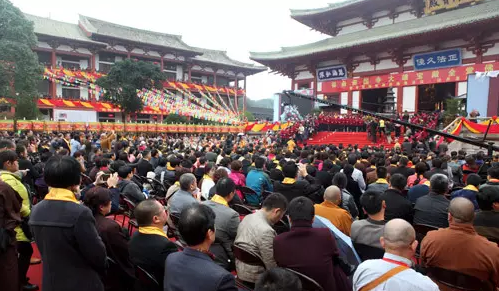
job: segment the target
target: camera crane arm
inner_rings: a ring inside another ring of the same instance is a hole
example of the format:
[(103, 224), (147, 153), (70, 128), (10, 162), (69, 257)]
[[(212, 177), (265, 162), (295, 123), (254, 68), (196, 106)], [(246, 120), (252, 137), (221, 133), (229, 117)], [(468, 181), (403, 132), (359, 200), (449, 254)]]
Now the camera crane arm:
[(286, 90), (282, 93), (290, 98), (295, 97), (311, 100), (320, 103), (338, 107), (347, 110), (360, 113), (364, 115), (368, 115), (373, 116), (377, 118), (389, 121), (393, 123), (425, 131), (432, 134), (455, 140), (483, 148), (486, 148), (488, 151), (488, 156), (492, 156), (494, 151), (499, 151), (499, 146), (495, 146), (494, 143), (488, 143), (477, 141), (443, 132), (428, 128), (423, 126), (402, 121), (395, 118), (387, 117), (377, 113), (360, 109), (355, 108), (345, 105), (338, 104), (333, 102), (318, 99), (315, 97), (305, 95), (297, 93), (291, 90)]

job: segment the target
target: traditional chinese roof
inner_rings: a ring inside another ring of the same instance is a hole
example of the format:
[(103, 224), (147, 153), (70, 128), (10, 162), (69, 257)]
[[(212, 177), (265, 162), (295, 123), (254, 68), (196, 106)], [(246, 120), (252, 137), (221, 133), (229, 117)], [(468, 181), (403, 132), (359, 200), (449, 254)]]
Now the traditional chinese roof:
[(418, 40), (417, 36), (427, 35), (434, 33), (438, 33), (446, 29), (464, 27), (499, 19), (499, 1), (494, 0), (490, 0), (480, 4), (439, 14), (424, 17), (369, 29), (353, 33), (346, 34), (312, 43), (293, 47), (283, 47), (280, 51), (268, 52), (251, 52), (251, 59), (264, 64), (268, 62), (308, 56), (336, 51), (348, 50), (351, 53), (357, 51), (359, 53), (365, 52), (365, 45), (372, 44), (390, 44), (391, 41), (401, 38), (410, 38), (410, 40)]
[(344, 1), (336, 3), (331, 3), (326, 7), (311, 9), (290, 9), (292, 18), (299, 18), (305, 16), (309, 16), (316, 15), (337, 10), (357, 4), (363, 4), (364, 2), (373, 1), (371, 0), (344, 0)]
[(47, 18), (32, 15), (28, 14), (24, 14), (26, 18), (34, 23), (34, 32), (38, 35), (54, 37), (59, 38), (92, 44), (106, 46), (105, 43), (95, 41), (86, 36), (84, 32), (75, 24), (68, 23), (54, 20)]
[(168, 48), (198, 54), (202, 54), (198, 50), (184, 43), (181, 36), (177, 35), (155, 32), (116, 24), (89, 17), (81, 15), (79, 15), (79, 23), (85, 31), (89, 33), (91, 37), (94, 35), (98, 35), (112, 38), (119, 39), (156, 46)]
[(199, 48), (195, 48), (203, 53), (193, 58), (193, 60), (205, 63), (211, 63), (224, 65), (228, 67), (234, 68), (255, 73), (266, 71), (268, 69), (264, 66), (260, 66), (252, 64), (241, 62), (233, 59), (228, 56), (226, 51), (214, 50)]

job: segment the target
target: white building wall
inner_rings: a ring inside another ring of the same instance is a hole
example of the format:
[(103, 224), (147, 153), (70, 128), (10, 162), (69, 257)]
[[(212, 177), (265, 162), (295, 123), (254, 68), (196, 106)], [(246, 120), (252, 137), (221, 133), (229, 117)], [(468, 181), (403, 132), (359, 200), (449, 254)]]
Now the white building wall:
[(358, 67), (354, 70), (354, 73), (365, 72), (374, 71), (375, 67), (369, 62), (362, 62), (364, 63), (360, 63)]
[(125, 58), (122, 56), (115, 56), (115, 62), (119, 62), (123, 60)]
[(416, 102), (417, 86), (410, 86), (406, 87), (403, 87), (403, 94), (402, 111), (414, 112), (416, 107)]
[(494, 47), (488, 49), (486, 53), (482, 54), (485, 56), (494, 55), (499, 54), (499, 43), (496, 43)]
[(359, 23), (357, 24), (351, 25), (343, 27), (339, 33), (338, 34), (338, 35), (342, 35), (351, 33), (358, 32), (363, 30), (367, 30), (367, 28), (363, 23)]
[(409, 54), (415, 54), (425, 52), (429, 52), (433, 51), (434, 48), (428, 45), (423, 45), (425, 46), (420, 46), (408, 48), (408, 49), (404, 51), (404, 53)]
[(315, 77), (308, 71), (300, 71), (295, 79), (296, 80), (312, 79), (311, 78), (313, 79)]
[(56, 49), (62, 51), (67, 51), (69, 52), (73, 50), (70, 46), (66, 45), (61, 45)]
[(89, 61), (86, 59), (81, 59), (80, 62), (80, 67), (83, 71), (84, 70), (88, 68)]
[(54, 120), (57, 121), (62, 120), (60, 121), (77, 122), (97, 122), (97, 112), (95, 111), (76, 110), (54, 109)]
[(329, 61), (324, 61), (319, 63), (318, 68), (328, 67), (329, 66), (339, 65), (342, 63), (338, 60), (327, 60)]
[(353, 91), (352, 94), (352, 107), (356, 109), (359, 109), (360, 107), (360, 91)]
[(387, 16), (386, 16), (379, 19), (378, 20), (374, 25), (374, 27), (379, 27), (393, 24), (393, 19), (392, 19)]
[(208, 82), (207, 77), (208, 76), (202, 75), (201, 78), (201, 82), (205, 84)]
[(443, 42), (439, 44), (439, 47), (443, 50), (447, 48), (450, 48), (459, 46), (463, 46), (467, 44), (467, 43), (465, 40), (461, 39), (458, 39), (454, 40)]
[(37, 46), (41, 48), (52, 49), (52, 48), (48, 43), (44, 42), (39, 42), (38, 41)]
[(91, 55), (92, 53), (86, 48), (77, 48), (76, 51), (77, 52), (79, 53)]
[(56, 83), (56, 95), (57, 97), (62, 96), (62, 84), (60, 83)]
[(159, 57), (161, 57), (159, 53), (156, 51), (148, 51), (148, 53), (146, 53), (150, 56)]
[(404, 13), (400, 13), (398, 17), (394, 19), (394, 22), (397, 23), (410, 20), (416, 19), (417, 17), (413, 14), (409, 12), (402, 12)]
[(394, 87), (393, 89), (395, 100), (394, 98), (395, 106), (395, 110), (397, 110), (397, 102), (399, 94), (399, 91), (400, 87)]
[(322, 86), (323, 82), (318, 82), (317, 87), (317, 91), (320, 92), (322, 91)]
[(96, 54), (95, 57), (95, 70), (98, 71), (99, 71), (99, 61), (100, 59), (99, 54)]
[(476, 56), (473, 52), (469, 51), (466, 49), (462, 49), (462, 58), (464, 59), (475, 58)]
[[(340, 104), (343, 105), (348, 105), (348, 92), (341, 92), (340, 99)], [(344, 109), (340, 109), (340, 113), (342, 114), (346, 114), (347, 112), (348, 111)]]
[(113, 47), (115, 50), (126, 52), (127, 50), (124, 46), (120, 45), (117, 45)]
[(460, 96), (464, 94), (467, 94), (467, 89), (468, 85), (467, 81), (463, 81), (465, 82), (460, 82), (456, 85), (458, 86), (457, 91), (457, 95)]
[(380, 63), (375, 66), (376, 70), (380, 70), (396, 68), (398, 67), (398, 65), (394, 63), (391, 59), (383, 59), (385, 60), (381, 60)]
[(338, 24), (338, 26), (344, 26), (351, 25), (360, 21), (362, 21), (362, 18), (361, 17), (357, 17), (355, 18), (349, 19), (342, 21), (341, 20)]

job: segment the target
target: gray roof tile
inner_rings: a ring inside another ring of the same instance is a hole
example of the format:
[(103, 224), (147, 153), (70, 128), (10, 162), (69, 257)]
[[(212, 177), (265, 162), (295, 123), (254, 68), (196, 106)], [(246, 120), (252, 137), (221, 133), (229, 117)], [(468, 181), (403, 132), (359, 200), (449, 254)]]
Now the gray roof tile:
[(44, 35), (73, 40), (101, 45), (107, 45), (104, 43), (94, 41), (85, 35), (85, 33), (79, 28), (77, 24), (73, 24), (54, 20), (47, 18), (32, 15), (28, 14), (24, 14), (26, 18), (34, 23), (34, 30), (35, 34)]
[(89, 33), (121, 39), (157, 46), (191, 52), (199, 55), (200, 52), (184, 43), (179, 35), (175, 35), (144, 30), (116, 24), (85, 16), (79, 14), (79, 22)]
[(259, 66), (252, 64), (241, 62), (230, 58), (225, 51), (216, 50), (212, 50), (200, 48), (195, 48), (203, 52), (202, 56), (201, 54), (193, 58), (194, 61), (198, 61), (203, 62), (220, 64), (232, 67), (242, 68), (248, 70), (256, 72), (261, 72), (267, 70), (267, 68), (263, 66)]
[(319, 8), (313, 9), (291, 9), (291, 17), (295, 17), (308, 16), (322, 13), (332, 11), (349, 6), (355, 4), (369, 1), (373, 1), (371, 0), (344, 0), (344, 1), (336, 3), (331, 3), (326, 7)]
[(414, 36), (422, 34), (441, 30), (453, 27), (463, 26), (483, 21), (499, 18), (499, 0), (489, 0), (480, 4), (443, 13), (374, 28), (329, 38), (313, 43), (291, 47), (283, 47), (280, 51), (270, 52), (250, 52), (251, 59), (258, 61), (264, 61), (279, 60), (311, 55), (317, 53), (332, 51), (351, 48), (356, 46), (396, 39), (401, 37)]

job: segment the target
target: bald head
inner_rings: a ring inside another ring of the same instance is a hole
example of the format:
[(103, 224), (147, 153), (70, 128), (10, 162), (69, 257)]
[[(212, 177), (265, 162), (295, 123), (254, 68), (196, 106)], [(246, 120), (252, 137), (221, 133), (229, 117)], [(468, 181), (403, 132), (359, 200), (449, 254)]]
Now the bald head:
[(330, 186), (325, 190), (324, 195), (324, 200), (331, 202), (337, 205), (341, 202), (341, 189), (336, 186)]
[(415, 231), (413, 227), (406, 221), (402, 219), (393, 219), (385, 224), (383, 236), (385, 243), (385, 248), (391, 249), (406, 248), (415, 241)]
[(466, 198), (462, 197), (457, 197), (450, 202), (449, 211), (455, 223), (472, 223), (474, 219), (474, 206), (472, 202)]

